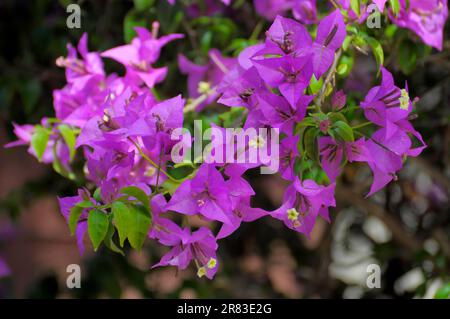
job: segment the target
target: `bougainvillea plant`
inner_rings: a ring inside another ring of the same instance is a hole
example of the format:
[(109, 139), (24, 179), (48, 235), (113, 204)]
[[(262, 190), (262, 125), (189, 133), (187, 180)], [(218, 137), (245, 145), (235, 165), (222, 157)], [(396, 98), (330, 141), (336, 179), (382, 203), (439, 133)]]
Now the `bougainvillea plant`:
[[(165, 80), (169, 68), (156, 66), (163, 47), (171, 41), (186, 41), (183, 34), (159, 35), (159, 23), (154, 21), (151, 30), (137, 26), (136, 35), (130, 43), (101, 52), (89, 51), (87, 34), (83, 35), (76, 47), (69, 44), (67, 56), (56, 59), (57, 66), (65, 68), (67, 85), (53, 92), (55, 118), (44, 118), (39, 125), (14, 125), (18, 141), (7, 146), (28, 145), (30, 153), (43, 163), (52, 164), (55, 171), (70, 179), (78, 179), (83, 172), (86, 183), (75, 196), (59, 198), (60, 208), (72, 234), (76, 236), (80, 252), (84, 252), (84, 237), (89, 236), (95, 251), (102, 244), (120, 254), (127, 240), (132, 248), (139, 250), (147, 239), (154, 240), (167, 247), (167, 252), (154, 267), (171, 265), (183, 270), (191, 264), (195, 266), (199, 277), (213, 278), (219, 266), (217, 255), (218, 243), (234, 233), (243, 222), (251, 222), (261, 217), (279, 219), (288, 229), (309, 236), (318, 217), (331, 221), (329, 208), (336, 205), (334, 191), (344, 166), (354, 162), (364, 162), (373, 174), (368, 197), (395, 180), (407, 157), (419, 155), (426, 146), (420, 134), (413, 126), (415, 99), (410, 97), (407, 84), (397, 85), (391, 73), (383, 66), (384, 55), (381, 43), (367, 27), (366, 20), (377, 18), (412, 31), (426, 44), (442, 50), (443, 26), (447, 17), (447, 1), (439, 0), (349, 1), (331, 0), (328, 12), (319, 12), (315, 1), (275, 0), (254, 0), (255, 11), (272, 22), (263, 40), (243, 49), (238, 56), (230, 57), (215, 49), (209, 51), (207, 64), (197, 65), (182, 54), (177, 59), (179, 71), (188, 77), (188, 95), (163, 98), (158, 94), (158, 84)], [(252, 149), (264, 150), (278, 166), (277, 174), (289, 182), (282, 205), (272, 212), (252, 206), (253, 189), (245, 177), (245, 171), (268, 165), (259, 152), (253, 161), (245, 161)], [(376, 83), (362, 99), (356, 100), (351, 92), (346, 92), (344, 84), (352, 68), (352, 56), (358, 51), (368, 54), (370, 49), (377, 64)], [(218, 104), (230, 107), (200, 130), (214, 129), (214, 143), (199, 146), (202, 159), (190, 156), (203, 135), (175, 134), (192, 128), (194, 119), (201, 119), (205, 108), (219, 112)], [(270, 133), (249, 138), (243, 149), (226, 148), (234, 142), (226, 133), (227, 128), (241, 128), (240, 132), (272, 128)], [(127, 70), (123, 76), (105, 73), (103, 59), (113, 59)], [(204, 1), (202, 11), (213, 14), (232, 1)], [(193, 227), (186, 216), (201, 217), (207, 226)], [(181, 148), (182, 161), (174, 161), (174, 154)], [(192, 4), (188, 9), (194, 16), (199, 8)], [(372, 4), (379, 10), (371, 13), (367, 10)], [(83, 169), (77, 169), (81, 160)]]

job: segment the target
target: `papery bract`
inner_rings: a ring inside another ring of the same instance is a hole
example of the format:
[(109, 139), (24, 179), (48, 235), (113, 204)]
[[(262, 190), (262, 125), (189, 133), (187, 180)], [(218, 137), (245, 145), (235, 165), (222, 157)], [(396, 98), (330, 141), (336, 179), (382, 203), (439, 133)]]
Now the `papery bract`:
[(169, 265), (176, 266), (180, 269), (185, 269), (193, 259), (198, 267), (197, 275), (200, 277), (205, 276), (210, 279), (212, 279), (217, 271), (218, 265), (216, 253), (218, 246), (215, 238), (209, 229), (203, 227), (191, 233), (189, 230), (185, 229), (180, 234), (180, 242), (173, 246), (173, 248), (161, 258), (160, 262), (152, 267), (166, 266)]
[(198, 65), (191, 62), (183, 55), (179, 55), (178, 60), (181, 72), (188, 75), (188, 90), (190, 98), (196, 98), (203, 94), (208, 94), (208, 95), (204, 102), (198, 105), (196, 110), (200, 111), (205, 105), (209, 104), (216, 99), (218, 94), (210, 91), (215, 90), (215, 86), (219, 84), (224, 76), (236, 62), (235, 59), (223, 57), (219, 51), (215, 49), (211, 49), (208, 54), (209, 62), (204, 65)]
[(318, 185), (315, 181), (311, 180), (300, 181), (297, 177), (293, 184), (287, 188), (284, 198), (284, 202), (280, 208), (270, 214), (277, 219), (281, 220), (289, 228), (309, 236), (316, 221), (317, 216), (321, 216), (329, 221), (328, 208), (335, 206), (334, 192), (335, 184), (331, 184), (328, 186)]
[(302, 0), (300, 1), (294, 1), (292, 5), (292, 11), (294, 18), (305, 24), (312, 24), (317, 22), (317, 15), (316, 0)]
[(187, 215), (200, 214), (211, 220), (216, 220), (225, 223), (231, 224), (231, 218), (232, 210), (227, 186), (222, 176), (213, 164), (205, 164), (201, 165), (195, 177), (191, 180), (186, 180), (181, 184), (173, 195), (167, 206), (167, 210), (172, 210)]
[[(83, 201), (85, 196), (83, 190), (79, 190), (79, 194), (77, 196), (58, 198), (61, 213), (65, 219), (67, 223), (69, 222), (70, 212), (73, 207), (78, 203)], [(87, 231), (87, 218), (88, 210), (84, 208), (76, 227), (75, 234), (80, 255), (83, 255), (85, 250), (84, 237)]]
[(390, 12), (390, 17), (393, 22), (401, 27), (410, 29), (418, 35), (426, 44), (434, 47), (439, 50), (442, 50), (443, 46), (443, 35), (445, 23), (448, 16), (447, 0), (407, 0), (399, 0), (400, 4), (400, 11), (397, 16)]
[(369, 163), (373, 160), (367, 148), (365, 139), (362, 138), (354, 142), (336, 142), (330, 137), (321, 137), (319, 140), (319, 149), (321, 160), (321, 164), (323, 169), (327, 174), (330, 180), (335, 181), (342, 169), (342, 162), (345, 157), (350, 162), (358, 161), (359, 162), (365, 162)]
[(167, 67), (159, 68), (155, 68), (151, 66), (159, 57), (161, 48), (171, 41), (185, 37), (181, 34), (173, 34), (157, 39), (155, 35), (158, 31), (159, 27), (159, 23), (153, 23), (153, 29), (151, 34), (147, 29), (140, 27), (136, 27), (135, 29), (138, 36), (132, 40), (131, 44), (121, 46), (105, 51), (100, 55), (116, 60), (125, 66), (127, 71), (127, 78), (130, 84), (138, 86), (142, 81), (146, 85), (151, 88), (157, 83), (161, 82), (165, 78), (167, 71)]

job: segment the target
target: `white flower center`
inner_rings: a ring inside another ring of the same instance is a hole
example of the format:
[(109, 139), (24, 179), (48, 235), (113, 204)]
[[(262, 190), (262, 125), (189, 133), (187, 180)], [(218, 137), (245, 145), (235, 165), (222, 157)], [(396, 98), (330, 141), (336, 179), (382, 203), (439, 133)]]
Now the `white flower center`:
[(206, 274), (206, 270), (205, 267), (200, 267), (199, 269), (198, 267), (197, 275), (200, 279), (201, 278)]
[(146, 168), (144, 175), (147, 177), (151, 177), (155, 175), (156, 171), (156, 169), (154, 167), (150, 166)]
[(401, 89), (401, 95), (399, 99), (400, 104), (400, 108), (404, 110), (408, 110), (409, 106), (410, 100), (408, 92), (404, 89)]
[(201, 81), (198, 84), (198, 93), (202, 94), (206, 94), (211, 90), (211, 86), (209, 82)]
[(288, 219), (292, 221), (294, 221), (298, 220), (298, 218), (300, 214), (295, 208), (291, 208), (287, 210)]
[(266, 143), (266, 141), (261, 136), (257, 136), (255, 137), (249, 141), (249, 146), (252, 148), (264, 147)]
[(215, 268), (217, 264), (217, 260), (216, 259), (211, 257), (208, 262), (207, 265), (208, 268), (211, 269)]

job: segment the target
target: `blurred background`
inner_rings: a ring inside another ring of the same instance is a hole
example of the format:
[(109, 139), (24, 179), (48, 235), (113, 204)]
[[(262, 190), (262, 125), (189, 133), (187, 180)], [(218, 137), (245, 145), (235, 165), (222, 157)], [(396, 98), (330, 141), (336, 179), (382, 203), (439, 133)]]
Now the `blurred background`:
[[(0, 279), (0, 297), (5, 298), (201, 298), (227, 297), (242, 298), (396, 298), (433, 297), (437, 291), (444, 296), (450, 289), (450, 200), (450, 40), (448, 23), (443, 52), (430, 51), (413, 38), (401, 33), (395, 41), (399, 47), (393, 53), (386, 47), (386, 67), (394, 73), (398, 85), (407, 80), (411, 96), (422, 97), (417, 106), (419, 116), (413, 123), (429, 146), (419, 158), (410, 158), (396, 181), (369, 199), (364, 198), (372, 179), (367, 166), (348, 165), (337, 190), (337, 208), (332, 210), (332, 224), (319, 220), (310, 239), (288, 230), (280, 222), (266, 218), (244, 225), (230, 237), (221, 241), (218, 254), (221, 265), (214, 281), (197, 278), (193, 269), (177, 273), (175, 268), (150, 269), (165, 250), (149, 241), (141, 253), (130, 251), (123, 257), (103, 248), (94, 254), (90, 248), (82, 259), (58, 208), (56, 197), (73, 195), (78, 185), (65, 179), (26, 153), (26, 148), (0, 149), (0, 256), (9, 266), (11, 273)], [(66, 7), (71, 1), (53, 1), (1, 0), (0, 8), (0, 145), (15, 140), (11, 123), (36, 123), (44, 116), (53, 116), (52, 90), (64, 86), (64, 71), (55, 66), (56, 57), (65, 56), (67, 42), (75, 44), (84, 31), (89, 33), (89, 49), (101, 51), (128, 41), (134, 36), (133, 27), (137, 25), (149, 26), (154, 19), (161, 22), (161, 33), (181, 32), (188, 35), (185, 40), (169, 44), (163, 51), (159, 64), (171, 66), (168, 78), (157, 88), (161, 95), (169, 97), (186, 91), (186, 78), (177, 72), (177, 52), (183, 52), (198, 62), (202, 62), (210, 48), (217, 48), (231, 56), (263, 34), (270, 24), (255, 13), (251, 1), (235, 1), (231, 7), (221, 7), (214, 17), (192, 18), (179, 5), (172, 7), (162, 0), (126, 0), (74, 1), (82, 8), (81, 29), (68, 29), (66, 25)], [(281, 204), (285, 183), (275, 176), (262, 176), (251, 172), (246, 175), (258, 194), (254, 204), (273, 210)], [(361, 54), (354, 57), (353, 69), (346, 87), (363, 95), (370, 88), (376, 69), (373, 57)], [(66, 286), (67, 264), (80, 264), (82, 273), (82, 288), (70, 290)], [(378, 264), (381, 270), (381, 288), (369, 289), (366, 284), (368, 264)], [(106, 63), (107, 70), (118, 66)]]

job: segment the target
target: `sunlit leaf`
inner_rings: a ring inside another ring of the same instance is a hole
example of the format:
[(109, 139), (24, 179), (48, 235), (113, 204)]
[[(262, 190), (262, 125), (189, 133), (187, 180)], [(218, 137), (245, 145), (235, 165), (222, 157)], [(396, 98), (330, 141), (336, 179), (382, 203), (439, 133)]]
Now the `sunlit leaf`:
[(105, 237), (107, 233), (109, 225), (109, 220), (107, 214), (99, 210), (96, 209), (89, 212), (88, 219), (88, 232), (95, 251), (96, 251), (101, 243)]
[(50, 131), (46, 129), (39, 125), (35, 125), (35, 130), (32, 136), (31, 141), (31, 145), (34, 150), (39, 161), (41, 161), (44, 153), (46, 149), (47, 145), (50, 135)]

